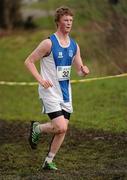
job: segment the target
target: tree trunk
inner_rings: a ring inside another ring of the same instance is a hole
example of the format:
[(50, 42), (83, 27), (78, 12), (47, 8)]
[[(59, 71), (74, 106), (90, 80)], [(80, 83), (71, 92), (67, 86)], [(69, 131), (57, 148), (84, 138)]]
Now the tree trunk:
[(0, 27), (6, 29), (4, 28), (9, 29), (11, 29), (19, 25), (22, 21), (22, 19), (20, 11), (21, 0), (0, 0)]

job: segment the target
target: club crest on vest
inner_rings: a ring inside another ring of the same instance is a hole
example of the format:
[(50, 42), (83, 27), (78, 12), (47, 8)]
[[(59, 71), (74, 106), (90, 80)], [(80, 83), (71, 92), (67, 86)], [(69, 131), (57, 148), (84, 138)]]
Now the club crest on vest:
[(62, 52), (58, 52), (58, 58), (63, 58), (63, 56)]
[(69, 50), (69, 57), (73, 57), (73, 51), (71, 50)]

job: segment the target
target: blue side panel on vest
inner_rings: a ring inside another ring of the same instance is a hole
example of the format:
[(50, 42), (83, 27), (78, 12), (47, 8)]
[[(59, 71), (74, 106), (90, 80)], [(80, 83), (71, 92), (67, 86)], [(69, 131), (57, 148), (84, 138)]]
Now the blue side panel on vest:
[(59, 81), (60, 86), (62, 91), (63, 97), (64, 102), (69, 102), (70, 99), (69, 94), (69, 80), (65, 80), (63, 81)]
[[(57, 69), (57, 66), (71, 66), (72, 64), (73, 57), (75, 56), (77, 50), (77, 46), (74, 40), (70, 39), (70, 46), (65, 48), (60, 46), (58, 41), (55, 35), (54, 34), (50, 36), (50, 38), (52, 42), (52, 47), (51, 52), (52, 50), (54, 61)], [(63, 96), (64, 103), (65, 102), (69, 102), (70, 97), (69, 96), (69, 80), (65, 80), (63, 81), (59, 81), (60, 86)]]

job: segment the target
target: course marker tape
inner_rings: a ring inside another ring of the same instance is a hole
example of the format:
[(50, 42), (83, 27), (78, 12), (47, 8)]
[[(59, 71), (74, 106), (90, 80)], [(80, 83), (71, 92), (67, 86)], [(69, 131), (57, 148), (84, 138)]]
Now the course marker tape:
[[(112, 76), (99, 77), (95, 78), (82, 79), (78, 80), (71, 80), (72, 85), (74, 83), (76, 83), (89, 82), (99, 80), (108, 79), (112, 78), (123, 77), (127, 76), (127, 73), (123, 73), (125, 74), (121, 74)], [(5, 85), (12, 86), (16, 85), (23, 86), (31, 86), (38, 85), (38, 83), (36, 82), (14, 82), (0, 81), (0, 85)]]
[(75, 80), (71, 80), (71, 83), (86, 82), (89, 82), (99, 80), (108, 79), (112, 78), (123, 77), (127, 76), (127, 73), (125, 73), (123, 74), (116, 75), (110, 76), (101, 77), (91, 78), (85, 79)]

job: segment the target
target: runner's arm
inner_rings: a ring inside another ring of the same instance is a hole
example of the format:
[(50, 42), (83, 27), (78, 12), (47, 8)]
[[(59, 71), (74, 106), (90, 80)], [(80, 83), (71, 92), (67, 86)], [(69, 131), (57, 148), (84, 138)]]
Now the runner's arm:
[(73, 64), (75, 68), (77, 73), (79, 74), (77, 75), (84, 76), (86, 75), (89, 74), (89, 68), (85, 65), (83, 65), (82, 59), (80, 53), (80, 49), (78, 45), (77, 46), (77, 52), (74, 59)]
[(25, 61), (25, 65), (34, 77), (43, 87), (47, 88), (52, 86), (51, 82), (47, 81), (49, 80), (44, 80), (40, 74), (39, 73), (35, 65), (35, 62), (39, 60), (44, 56), (50, 53), (51, 49), (51, 44), (52, 46), (50, 39), (45, 39), (47, 40), (42, 41), (33, 52), (29, 55)]

